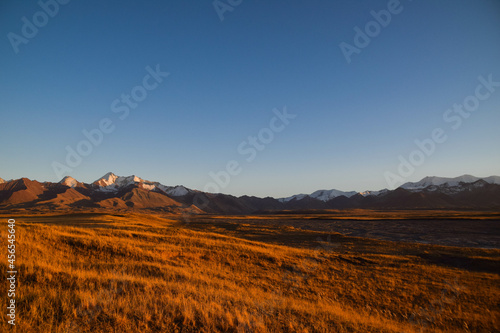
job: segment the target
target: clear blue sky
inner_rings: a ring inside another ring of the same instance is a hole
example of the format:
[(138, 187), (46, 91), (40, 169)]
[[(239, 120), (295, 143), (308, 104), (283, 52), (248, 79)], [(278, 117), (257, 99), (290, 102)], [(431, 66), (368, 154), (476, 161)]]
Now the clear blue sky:
[[(211, 180), (209, 173), (223, 170), (229, 160), (237, 160), (243, 170), (220, 191), (224, 193), (280, 197), (322, 189), (359, 190), (380, 189), (388, 186), (384, 177), (386, 170), (396, 174), (400, 155), (406, 157), (417, 148), (413, 140), (429, 138), (433, 129), (442, 127), (448, 137), (405, 181), (415, 181), (425, 176), (457, 176), (465, 173), (479, 176), (500, 175), (500, 86), (455, 130), (442, 118), (446, 110), (475, 92), (480, 74), (500, 82), (500, 2), (496, 0), (401, 1), (402, 12), (392, 15), (391, 22), (347, 63), (339, 46), (343, 42), (354, 45), (354, 27), (364, 28), (373, 18), (369, 12), (387, 9), (388, 1), (352, 1), (244, 0), (221, 20), (211, 1), (187, 0), (161, 1), (69, 1), (31, 38), (20, 44), (16, 54), (8, 36), (10, 32), (22, 36), (23, 18), (43, 20), (38, 2), (6, 0), (0, 3), (0, 115), (0, 177), (7, 179), (25, 177), (42, 181), (58, 181), (52, 166), (54, 160), (65, 164), (66, 146), (75, 147), (84, 137), (81, 130), (97, 128), (102, 118), (111, 118), (115, 127), (69, 175), (89, 183), (111, 170), (119, 175), (136, 175), (168, 185), (182, 184), (200, 190)], [(123, 121), (110, 107), (113, 101), (142, 83), (147, 66), (157, 66), (169, 74)], [(250, 162), (236, 150), (239, 144), (269, 125), (275, 107), (281, 111), (284, 106), (296, 117)]]

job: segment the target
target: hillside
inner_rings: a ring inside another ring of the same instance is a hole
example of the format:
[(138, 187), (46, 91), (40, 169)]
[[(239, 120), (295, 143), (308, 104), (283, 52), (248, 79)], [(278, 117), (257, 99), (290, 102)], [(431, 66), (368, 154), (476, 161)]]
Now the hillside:
[(0, 210), (59, 211), (78, 210), (82, 211), (97, 210), (164, 212), (180, 213), (187, 212), (235, 214), (253, 214), (266, 211), (350, 209), (399, 209), (403, 210), (424, 209), (500, 210), (500, 177), (494, 176), (482, 178), (466, 175), (454, 178), (426, 177), (417, 183), (407, 183), (393, 190), (363, 191), (318, 190), (310, 194), (300, 194), (284, 198), (262, 198), (244, 195), (239, 197), (220, 193), (209, 193), (190, 189), (181, 185), (167, 186), (157, 182), (145, 180), (134, 175), (125, 177), (116, 175), (110, 172), (90, 184), (78, 181), (71, 177), (65, 177), (58, 183), (32, 181), (26, 178), (0, 183)]

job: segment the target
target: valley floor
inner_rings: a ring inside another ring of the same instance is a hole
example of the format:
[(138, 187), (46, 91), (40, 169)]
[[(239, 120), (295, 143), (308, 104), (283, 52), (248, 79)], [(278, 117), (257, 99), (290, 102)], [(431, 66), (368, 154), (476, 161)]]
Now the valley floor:
[[(318, 215), (277, 214), (266, 216), (191, 216), (187, 220), (174, 216), (128, 213), (93, 213), (2, 216), (2, 220), (16, 218), (16, 248), (19, 279), (16, 298), (17, 314), (15, 332), (332, 332), (500, 332), (500, 250), (498, 246), (498, 218), (494, 213), (487, 216), (453, 216), (448, 214), (428, 216), (373, 213), (343, 216), (334, 212)], [(469, 239), (480, 239), (496, 249), (450, 246), (393, 241), (403, 234), (411, 235), (418, 223), (420, 242), (443, 238), (432, 234), (441, 232), (451, 239), (464, 237), (470, 231), (476, 234)], [(7, 291), (7, 255), (0, 262), (1, 289)], [(7, 227), (1, 229), (2, 248), (7, 252)], [(4, 314), (0, 327), (1, 332), (11, 329)], [(6, 297), (1, 297), (0, 307), (6, 309)]]

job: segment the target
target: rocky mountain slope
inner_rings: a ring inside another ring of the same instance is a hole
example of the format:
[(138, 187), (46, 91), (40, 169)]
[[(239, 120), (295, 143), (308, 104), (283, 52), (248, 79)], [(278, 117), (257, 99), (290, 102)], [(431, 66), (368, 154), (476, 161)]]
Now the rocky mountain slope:
[(455, 178), (427, 177), (418, 182), (407, 183), (394, 190), (367, 191), (363, 192), (331, 190), (321, 190), (308, 194), (300, 194), (285, 198), (261, 198), (249, 196), (236, 197), (231, 195), (207, 193), (180, 186), (167, 186), (160, 183), (142, 179), (134, 175), (124, 177), (109, 173), (91, 183), (84, 183), (68, 176), (57, 183), (35, 181), (27, 178), (0, 182), (0, 210), (13, 209), (44, 210), (105, 209), (128, 210), (132, 209), (151, 210), (175, 213), (189, 212), (194, 213), (219, 213), (242, 214), (268, 211), (297, 210), (349, 209), (356, 208), (379, 209), (500, 209), (500, 177), (496, 176), (482, 178), (466, 175)]

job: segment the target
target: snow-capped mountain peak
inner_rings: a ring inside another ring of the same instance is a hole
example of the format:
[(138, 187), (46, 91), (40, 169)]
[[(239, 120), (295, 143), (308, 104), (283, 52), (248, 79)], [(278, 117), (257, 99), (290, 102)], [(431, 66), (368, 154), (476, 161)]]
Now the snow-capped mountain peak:
[(367, 191), (360, 192), (358, 193), (364, 197), (369, 196), (376, 196), (385, 193), (389, 191), (386, 187), (385, 189), (376, 191), (367, 190)]
[(351, 197), (359, 193), (355, 191), (351, 191), (347, 192), (333, 189), (331, 190), (319, 190), (314, 192), (309, 196), (311, 197), (325, 202), (334, 198), (341, 196)]
[(400, 186), (402, 188), (408, 190), (421, 190), (426, 188), (430, 186), (438, 186), (453, 187), (458, 186), (462, 183), (468, 184), (469, 183), (473, 183), (479, 180), (483, 180), (488, 183), (493, 184), (500, 184), (500, 177), (496, 176), (492, 176), (484, 178), (479, 178), (474, 176), (468, 175), (464, 175), (457, 177), (453, 178), (441, 177), (426, 177), (421, 180), (417, 182), (408, 182)]
[(307, 194), (299, 194), (288, 197), (277, 199), (281, 202), (288, 202), (295, 199), (296, 200), (301, 200), (308, 196)]
[(103, 187), (108, 186), (114, 184), (118, 176), (111, 172), (109, 172), (104, 175), (104, 176), (93, 182), (93, 184)]
[(281, 202), (288, 202), (294, 200), (301, 200), (307, 197), (313, 198), (321, 201), (325, 202), (337, 197), (342, 196), (351, 197), (357, 194), (359, 192), (353, 191), (346, 192), (342, 191), (333, 189), (331, 190), (319, 190), (312, 193), (308, 195), (306, 194), (299, 194), (284, 198), (277, 199)]
[[(431, 176), (426, 177), (417, 182), (407, 182), (399, 187), (413, 192), (428, 191), (441, 191), (444, 193), (449, 194), (458, 193), (462, 191), (467, 190), (473, 187), (481, 187), (490, 184), (495, 184), (500, 185), (500, 176), (492, 176), (481, 178), (466, 174), (461, 176), (452, 178)], [(306, 198), (313, 198), (325, 202), (338, 197), (343, 196), (350, 198), (358, 194), (359, 194), (365, 197), (370, 196), (379, 196), (389, 192), (388, 188), (376, 191), (365, 191), (361, 192), (351, 191), (342, 191), (333, 189), (331, 190), (318, 190), (308, 195), (306, 194), (299, 194), (284, 198), (277, 199), (282, 203), (289, 202), (293, 200), (302, 200)]]
[(482, 178), (483, 180), (487, 182), (487, 183), (500, 185), (500, 176), (490, 176), (488, 177)]
[(192, 191), (190, 190), (185, 187), (181, 185), (175, 186), (166, 186), (158, 183), (157, 186), (160, 190), (167, 194), (171, 196), (178, 197), (186, 195)]
[(101, 187), (105, 187), (113, 185), (120, 187), (131, 185), (137, 183), (147, 182), (146, 181), (134, 175), (124, 177), (122, 176), (118, 176), (111, 172), (109, 172), (102, 177), (95, 181), (94, 182), (93, 184)]
[(116, 178), (114, 183), (119, 187), (131, 185), (136, 183), (140, 183), (147, 182), (142, 179), (134, 175), (130, 175), (132, 176), (123, 177), (119, 176)]
[(166, 186), (158, 182), (154, 182), (148, 181), (134, 175), (123, 177), (125, 176), (118, 176), (111, 172), (110, 172), (105, 175), (99, 179), (94, 182), (93, 184), (98, 187), (98, 190), (106, 192), (115, 192), (122, 188), (132, 185), (136, 185), (142, 188), (150, 191), (157, 190), (161, 191), (168, 195), (176, 197), (184, 196), (191, 192), (191, 190), (185, 187), (180, 185), (176, 186)]
[(72, 177), (68, 176), (65, 176), (59, 183), (66, 186), (74, 188), (75, 187), (78, 185), (78, 181)]

